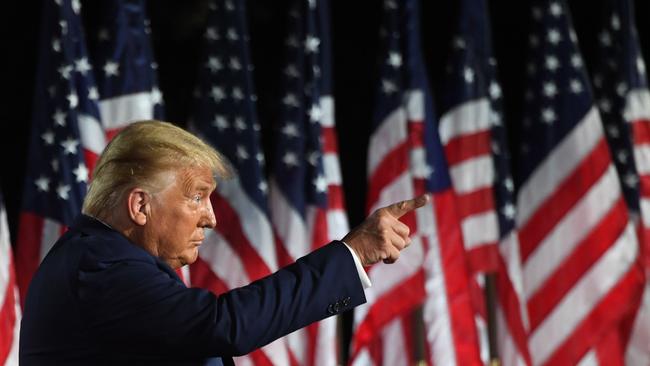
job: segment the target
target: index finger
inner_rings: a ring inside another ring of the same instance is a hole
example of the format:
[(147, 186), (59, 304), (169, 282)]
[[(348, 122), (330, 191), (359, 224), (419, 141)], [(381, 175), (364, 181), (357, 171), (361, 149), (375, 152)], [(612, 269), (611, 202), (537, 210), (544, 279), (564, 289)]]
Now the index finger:
[(429, 200), (429, 194), (424, 194), (419, 196), (412, 199), (399, 202), (390, 205), (385, 208), (393, 217), (398, 218), (411, 211), (421, 207), (425, 205)]

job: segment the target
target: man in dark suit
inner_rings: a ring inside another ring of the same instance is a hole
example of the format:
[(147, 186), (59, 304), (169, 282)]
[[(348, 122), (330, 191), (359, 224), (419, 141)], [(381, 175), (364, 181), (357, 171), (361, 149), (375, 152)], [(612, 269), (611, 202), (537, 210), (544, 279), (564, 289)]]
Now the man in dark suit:
[(173, 270), (196, 260), (205, 229), (215, 228), (216, 222), (209, 196), (216, 186), (215, 177), (228, 176), (228, 168), (218, 153), (193, 135), (168, 123), (150, 121), (132, 124), (115, 137), (100, 157), (83, 208), (84, 213), (50, 251), (32, 280), (25, 304), (20, 340), (20, 365), (65, 364), (232, 364), (232, 357), (248, 353), (297, 329), (366, 302), (363, 290), (370, 283), (362, 267), (379, 261), (394, 262), (409, 242), (409, 228), (398, 220), (401, 215), (425, 204), (429, 198), (423, 196), (378, 210), (340, 241), (333, 242), (267, 277), (219, 296), (205, 290), (186, 287)]

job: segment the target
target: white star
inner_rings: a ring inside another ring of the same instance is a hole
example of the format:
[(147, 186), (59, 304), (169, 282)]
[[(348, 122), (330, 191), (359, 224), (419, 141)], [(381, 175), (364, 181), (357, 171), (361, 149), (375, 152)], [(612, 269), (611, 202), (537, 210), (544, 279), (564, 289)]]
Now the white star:
[(500, 148), (500, 147), (496, 141), (495, 141), (491, 143), (491, 147), (492, 151), (495, 155), (499, 155), (501, 151)]
[(394, 83), (389, 80), (382, 79), (382, 90), (385, 94), (389, 94), (393, 93), (397, 91), (397, 87)]
[(514, 219), (515, 215), (515, 209), (514, 205), (510, 203), (506, 203), (504, 207), (502, 209), (502, 214), (507, 218), (510, 220)]
[(162, 103), (163, 99), (162, 98), (162, 94), (160, 90), (157, 86), (154, 86), (151, 91), (151, 100), (154, 106)]
[(496, 81), (492, 81), (490, 84), (489, 89), (489, 93), (493, 100), (494, 98), (495, 100), (501, 97), (502, 93), (501, 89), (499, 85)]
[(600, 42), (603, 46), (608, 47), (612, 45), (612, 41), (610, 33), (606, 31), (602, 31), (599, 35), (599, 37), (598, 37)]
[(581, 67), (582, 67), (583, 64), (581, 56), (578, 54), (573, 54), (571, 57), (571, 63), (573, 67), (577, 69)]
[(235, 118), (234, 127), (239, 131), (243, 131), (247, 129), (247, 126), (243, 118), (241, 117), (237, 117)]
[(241, 70), (242, 67), (240, 62), (238, 58), (234, 57), (231, 57), (229, 63), (229, 68), (236, 71)]
[(606, 98), (602, 98), (599, 102), (599, 105), (602, 110), (607, 113), (610, 112), (611, 112), (611, 102), (610, 100)]
[(315, 186), (317, 191), (321, 193), (323, 193), (327, 191), (327, 182), (324, 176), (320, 175), (318, 175), (316, 179), (313, 182), (314, 186)]
[(317, 65), (313, 65), (312, 69), (313, 71), (314, 77), (320, 77), (321, 72), (320, 71), (320, 67)]
[(616, 90), (617, 94), (622, 97), (624, 96), (627, 91), (627, 85), (625, 82), (621, 82), (617, 85)]
[(56, 125), (63, 126), (67, 125), (65, 120), (66, 118), (66, 113), (63, 112), (59, 109), (57, 109), (52, 117)]
[(70, 186), (68, 185), (59, 185), (56, 190), (59, 197), (64, 200), (67, 200), (69, 197)]
[(241, 160), (245, 160), (249, 158), (249, 155), (247, 151), (243, 145), (237, 145), (236, 150), (236, 154), (238, 159)]
[(35, 184), (38, 188), (38, 190), (42, 192), (46, 192), (49, 191), (49, 184), (50, 180), (47, 178), (43, 176), (40, 176), (36, 181), (35, 179)]
[(503, 181), (504, 185), (509, 192), (513, 192), (514, 190), (514, 184), (511, 177), (508, 177)]
[(70, 74), (73, 70), (73, 67), (70, 65), (62, 65), (58, 70), (58, 71), (61, 75), (61, 77), (67, 80), (70, 78)]
[(99, 99), (99, 94), (96, 87), (94, 86), (93, 86), (89, 88), (88, 93), (88, 99), (91, 100), (95, 101)]
[(624, 163), (626, 162), (628, 157), (628, 153), (626, 151), (622, 150), (620, 150), (616, 155), (616, 156), (619, 161), (619, 162)]
[(469, 83), (473, 83), (474, 79), (474, 71), (469, 67), (465, 67), (464, 70), (463, 76), (466, 82)]
[(236, 101), (240, 101), (244, 99), (244, 95), (240, 87), (234, 87), (232, 91), (232, 98), (236, 100)]
[(54, 159), (50, 162), (53, 171), (56, 172), (58, 172), (59, 168), (59, 164), (58, 160)]
[(295, 95), (295, 94), (290, 93), (286, 95), (285, 96), (282, 101), (285, 105), (298, 108), (300, 105)]
[(308, 2), (310, 9), (315, 9), (316, 7), (316, 1), (314, 0), (308, 0)]
[(305, 51), (308, 53), (314, 53), (318, 52), (318, 47), (319, 49), (320, 42), (319, 38), (315, 37), (311, 35), (307, 35), (305, 42)]
[(281, 131), (282, 133), (289, 137), (298, 137), (299, 135), (298, 130), (295, 124), (293, 123), (287, 122)]
[(549, 108), (544, 108), (542, 111), (542, 119), (545, 123), (550, 124), (552, 124), (557, 118), (556, 114), (552, 108), (548, 107)]
[(296, 78), (300, 75), (295, 65), (291, 64), (287, 66), (284, 71), (285, 75), (290, 76), (288, 77)]
[(75, 14), (79, 14), (79, 13), (81, 6), (80, 1), (78, 0), (72, 0), (71, 3), (72, 8)]
[(48, 93), (52, 99), (53, 98), (54, 98), (56, 94), (56, 87), (55, 85), (51, 85), (48, 89)]
[(42, 134), (41, 137), (44, 141), (46, 145), (53, 145), (55, 136), (53, 132), (50, 130), (48, 130)]
[(286, 152), (282, 159), (285, 165), (290, 166), (299, 166), (298, 161), (295, 153), (290, 152)]
[(209, 59), (207, 63), (206, 62), (206, 67), (210, 68), (211, 73), (215, 73), (223, 68), (223, 66), (219, 58), (215, 57), (209, 57)]
[(611, 25), (614, 30), (619, 30), (620, 28), (620, 21), (618, 16), (616, 15), (618, 14), (613, 14), (611, 20)]
[(644, 75), (646, 70), (644, 62), (642, 58), (641, 57), (637, 57), (636, 63), (637, 69), (638, 70), (640, 74)]
[(317, 151), (313, 151), (309, 153), (307, 159), (312, 166), (316, 167), (318, 164), (319, 160), (321, 156), (319, 152)]
[(550, 29), (547, 34), (547, 40), (554, 45), (557, 45), (561, 40), (561, 36), (560, 32), (556, 29), (552, 28), (554, 29)]
[(107, 61), (103, 68), (105, 73), (106, 78), (107, 77), (112, 76), (118, 76), (119, 72), (119, 64), (111, 61)]
[(626, 174), (624, 180), (625, 184), (629, 187), (635, 187), (635, 186), (639, 180), (636, 174), (631, 173), (627, 173), (629, 174)]
[(76, 181), (80, 183), (81, 182), (87, 182), (88, 180), (88, 176), (89, 172), (85, 165), (82, 163), (80, 163), (77, 168), (73, 170), (73, 173), (76, 177)]
[(322, 118), (323, 114), (318, 104), (313, 104), (310, 109), (308, 113), (312, 122), (317, 122)]
[(61, 20), (60, 22), (59, 20), (59, 24), (61, 28), (61, 31), (62, 35), (66, 35), (67, 34), (68, 26), (66, 21), (65, 20)]
[(560, 4), (556, 2), (555, 2), (550, 5), (549, 10), (552, 15), (556, 17), (559, 17), (562, 13), (562, 8)]
[(235, 7), (232, 1), (226, 1), (225, 4), (226, 10), (231, 11), (232, 11), (236, 8)]
[(396, 52), (389, 52), (389, 57), (387, 61), (388, 64), (393, 67), (396, 68), (400, 67), (402, 64), (402, 58), (400, 54)]
[(262, 193), (266, 194), (268, 190), (268, 187), (266, 182), (265, 181), (261, 181), (258, 185), (258, 187)]
[(546, 68), (550, 70), (550, 71), (554, 71), (558, 69), (559, 67), (559, 63), (558, 59), (554, 56), (547, 56), (545, 59), (545, 64)]
[(213, 119), (212, 125), (216, 127), (221, 131), (222, 131), (230, 126), (225, 116), (221, 115), (216, 115), (214, 121)]
[(238, 34), (234, 28), (229, 28), (226, 35), (226, 38), (231, 41), (236, 41), (239, 39), (239, 35)]
[(616, 126), (614, 125), (610, 125), (607, 129), (607, 134), (614, 138), (618, 138), (620, 136), (620, 132)]
[(73, 91), (71, 91), (69, 95), (66, 98), (68, 99), (70, 106), (71, 109), (76, 108), (78, 105), (78, 98), (77, 94)]
[(570, 82), (570, 88), (572, 93), (578, 94), (582, 92), (583, 91), (583, 87), (581, 82), (580, 81), (576, 79), (572, 79)]
[(543, 86), (543, 94), (548, 97), (552, 98), (556, 96), (558, 92), (555, 83), (551, 82), (545, 82)]
[(573, 44), (576, 44), (577, 40), (577, 36), (575, 31), (574, 29), (570, 29), (569, 32), (570, 38)]
[(61, 51), (61, 47), (60, 40), (56, 38), (55, 37), (52, 41), (52, 47), (53, 51), (57, 52), (57, 53)]
[(453, 42), (453, 47), (457, 49), (465, 49), (466, 47), (466, 43), (464, 39), (460, 37), (454, 37)]
[(260, 152), (257, 152), (256, 155), (256, 160), (261, 164), (259, 165), (264, 165), (265, 161), (264, 155)]
[(76, 71), (84, 75), (89, 71), (93, 69), (92, 68), (90, 64), (88, 63), (88, 59), (85, 57), (83, 57), (78, 60), (75, 61), (75, 67)]
[(69, 138), (65, 140), (60, 143), (60, 144), (64, 149), (64, 153), (69, 154), (75, 154), (77, 150), (77, 146), (79, 143), (78, 141), (70, 137), (67, 137)]
[(219, 39), (219, 37), (217, 29), (213, 27), (208, 27), (206, 30), (205, 34), (205, 38), (209, 40), (210, 41), (215, 41)]
[(215, 102), (217, 103), (226, 98), (226, 96), (224, 90), (220, 87), (215, 87), (217, 86), (211, 88), (211, 95)]
[(536, 6), (531, 9), (531, 10), (533, 18), (538, 21), (542, 19), (543, 15), (542, 9)]

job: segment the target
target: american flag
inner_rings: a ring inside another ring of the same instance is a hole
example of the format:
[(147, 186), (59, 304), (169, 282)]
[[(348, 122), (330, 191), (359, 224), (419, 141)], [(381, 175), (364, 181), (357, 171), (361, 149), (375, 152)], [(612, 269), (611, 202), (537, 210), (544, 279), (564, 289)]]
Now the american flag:
[[(93, 3), (95, 14), (92, 30), (89, 34), (89, 52), (94, 68), (99, 96), (99, 108), (102, 126), (106, 135), (107, 142), (124, 127), (133, 122), (140, 120), (161, 119), (163, 115), (163, 104), (162, 95), (157, 85), (157, 65), (154, 60), (151, 42), (149, 21), (146, 15), (146, 2), (142, 0), (101, 0)], [(176, 271), (187, 284), (189, 278), (188, 267)]]
[[(349, 231), (341, 189), (341, 178), (334, 118), (334, 104), (332, 94), (332, 84), (328, 4), (327, 0), (294, 0), (289, 5), (288, 31), (285, 41), (286, 51), (283, 76), (283, 90), (278, 99), (281, 108), (279, 121), (274, 121), (272, 138), (273, 144), (272, 158), (270, 164), (270, 201), (271, 219), (279, 240), (278, 253), (281, 265), (286, 265), (334, 239), (340, 239)], [(287, 339), (295, 363), (302, 365), (337, 365), (337, 355), (336, 318), (332, 317), (289, 335)]]
[[(634, 18), (633, 2), (626, 0), (608, 0), (604, 3), (598, 36), (598, 55), (592, 78), (598, 106), (602, 116), (607, 138), (622, 186), (625, 199), (636, 224), (642, 249), (640, 253), (645, 255), (646, 272), (650, 265), (648, 251), (650, 247), (650, 95), (648, 89), (644, 61), (641, 54)], [(629, 337), (627, 349), (620, 347), (612, 349), (610, 345), (604, 344), (599, 347), (598, 357), (601, 364), (612, 363), (611, 360), (632, 365), (650, 365), (650, 284), (646, 277), (645, 294), (634, 302), (627, 319), (619, 331), (613, 333), (608, 343), (619, 343), (624, 345)], [(644, 262), (643, 256), (638, 256), (639, 262)], [(611, 342), (612, 338), (619, 342)]]
[(87, 186), (90, 168), (88, 164), (94, 160), (104, 147), (104, 135), (99, 120), (97, 101), (99, 97), (87, 53), (80, 16), (80, 2), (73, 0), (48, 0), (43, 3), (40, 44), (33, 111), (33, 118), (17, 244), (16, 263), (18, 282), (23, 300), (32, 276), (43, 257), (80, 211)]
[(413, 358), (414, 340), (410, 312), (424, 303), (424, 317), (427, 327), (426, 339), (432, 362), (436, 364), (473, 364), (480, 362), (477, 337), (474, 325), (474, 312), (470, 298), (468, 273), (454, 194), (437, 130), (431, 95), (420, 49), (419, 2), (415, 0), (404, 1), (384, 1), (380, 44), (379, 67), (380, 76), (368, 156), (368, 211), (427, 192), (433, 193), (431, 204), (401, 218), (411, 228), (412, 243), (401, 255), (399, 261), (390, 266), (375, 265), (368, 271), (374, 286), (365, 291), (369, 303), (355, 310), (355, 331), (352, 355), (352, 365), (384, 364), (389, 365), (408, 365), (417, 362)]
[(18, 356), (19, 334), (21, 315), (20, 305), (13, 258), (13, 254), (9, 234), (9, 230), (6, 213), (2, 196), (0, 194), (0, 365), (18, 365)]
[(518, 174), (517, 213), (516, 220), (519, 231), (525, 293), (530, 322), (529, 347), (533, 364), (572, 364), (595, 361), (599, 343), (617, 327), (631, 300), (640, 290), (638, 267), (634, 266), (639, 250), (634, 225), (631, 221), (615, 167), (611, 159), (600, 116), (596, 108), (566, 2), (558, 0), (539, 0), (531, 8), (532, 15), (525, 97), (525, 108)]
[[(276, 271), (278, 267), (273, 231), (268, 215), (267, 198), (267, 184), (263, 175), (264, 157), (260, 145), (260, 126), (257, 120), (249, 50), (245, 8), (243, 1), (220, 0), (211, 2), (205, 36), (205, 55), (200, 64), (194, 114), (191, 126), (201, 136), (224, 155), (235, 170), (235, 176), (231, 179), (220, 182), (212, 198), (212, 203), (217, 216), (217, 228), (208, 233), (199, 253), (199, 259), (190, 267), (191, 285), (208, 289), (218, 294), (242, 286)], [(257, 365), (288, 365), (290, 361), (285, 342), (278, 340), (240, 360), (241, 363), (251, 362)]]
[(526, 333), (526, 309), (521, 306), (523, 295), (517, 234), (514, 228), (514, 185), (510, 172), (510, 159), (502, 110), (502, 90), (496, 78), (496, 62), (491, 47), (491, 33), (485, 0), (462, 0), (459, 4), (458, 24), (452, 40), (452, 52), (447, 64), (444, 93), (442, 97), (442, 115), (439, 129), (446, 157), (449, 164), (453, 186), (458, 198), (465, 247), (472, 272), (478, 277), (473, 286), (477, 328), (481, 340), (482, 358), (487, 359), (486, 305), (478, 280), (482, 280), (480, 273), (497, 271), (499, 352), (504, 365), (529, 364)]
[(99, 103), (101, 121), (109, 139), (129, 123), (139, 120), (160, 119), (163, 114), (163, 104), (162, 95), (157, 85), (157, 65), (154, 60), (150, 37), (149, 21), (146, 15), (146, 2), (142, 0), (101, 0), (93, 5), (98, 9), (99, 19), (97, 19), (95, 32), (89, 35), (92, 46), (90, 51), (93, 62), (96, 66), (95, 75), (100, 98)]

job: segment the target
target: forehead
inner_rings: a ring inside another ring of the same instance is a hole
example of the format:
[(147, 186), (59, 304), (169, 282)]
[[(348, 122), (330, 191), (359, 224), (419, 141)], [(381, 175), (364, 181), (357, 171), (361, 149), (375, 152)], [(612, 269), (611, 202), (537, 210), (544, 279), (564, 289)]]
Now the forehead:
[(216, 186), (216, 182), (213, 173), (210, 168), (202, 167), (190, 167), (182, 169), (178, 177), (178, 178), (182, 186), (187, 190), (203, 190), (212, 191)]

